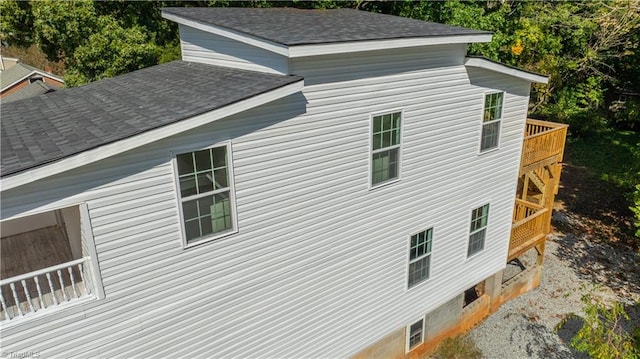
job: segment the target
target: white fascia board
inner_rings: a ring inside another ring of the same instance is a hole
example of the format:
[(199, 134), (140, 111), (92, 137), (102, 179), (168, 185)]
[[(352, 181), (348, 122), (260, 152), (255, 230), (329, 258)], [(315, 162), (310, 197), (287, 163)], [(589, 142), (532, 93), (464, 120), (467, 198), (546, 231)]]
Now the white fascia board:
[(194, 20), (162, 12), (162, 17), (174, 22), (200, 30), (225, 37), (270, 51), (285, 56), (289, 56), (289, 49), (287, 46), (266, 40), (255, 37), (235, 31), (207, 24)]
[(37, 71), (31, 71), (33, 72), (29, 74), (28, 77), (32, 76), (34, 74), (38, 74), (42, 76), (48, 77), (61, 82), (64, 83), (64, 82), (63, 78), (57, 76), (47, 72), (41, 71), (35, 70)]
[(304, 87), (304, 80), (296, 82), (211, 111), (121, 140), (111, 143), (58, 160), (54, 162), (20, 172), (0, 179), (0, 190), (4, 191), (41, 179), (86, 165), (139, 147), (198, 127), (256, 107), (301, 91)]
[(488, 60), (480, 58), (466, 58), (464, 64), (466, 66), (475, 67), (484, 69), (515, 77), (528, 81), (533, 82), (547, 84), (549, 79), (547, 76), (540, 75), (517, 69), (507, 66)]
[(492, 34), (480, 34), (478, 35), (464, 35), (448, 36), (426, 37), (377, 40), (357, 41), (353, 41), (337, 43), (313, 44), (305, 45), (297, 45), (289, 47), (289, 57), (292, 58), (310, 56), (325, 55), (378, 50), (434, 45), (491, 42)]

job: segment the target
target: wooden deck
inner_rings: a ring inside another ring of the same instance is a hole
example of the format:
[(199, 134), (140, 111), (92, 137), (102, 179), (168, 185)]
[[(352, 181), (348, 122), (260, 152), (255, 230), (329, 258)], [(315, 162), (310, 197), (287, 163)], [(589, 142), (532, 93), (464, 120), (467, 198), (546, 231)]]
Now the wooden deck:
[(29, 232), (2, 238), (0, 242), (1, 263), (0, 268), (0, 279), (5, 279), (70, 261), (74, 259), (71, 250), (70, 245), (63, 231), (58, 226), (52, 226)]
[(514, 209), (514, 215), (507, 261), (514, 259), (531, 248), (543, 243), (550, 230), (551, 213), (556, 192), (557, 193), (568, 126), (564, 124), (527, 119), (519, 174), (519, 182)]

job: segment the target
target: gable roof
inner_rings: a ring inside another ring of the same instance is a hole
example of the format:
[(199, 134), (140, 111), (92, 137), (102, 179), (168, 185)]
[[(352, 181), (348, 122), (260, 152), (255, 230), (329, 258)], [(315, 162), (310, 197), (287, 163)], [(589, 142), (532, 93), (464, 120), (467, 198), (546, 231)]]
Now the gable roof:
[(56, 91), (57, 88), (41, 81), (37, 80), (22, 88), (12, 93), (11, 93), (0, 99), (0, 103), (5, 104), (11, 102), (28, 98), (44, 94), (51, 92)]
[(0, 72), (0, 91), (3, 91), (13, 86), (17, 83), (20, 82), (34, 74), (38, 74), (42, 76), (46, 76), (61, 82), (65, 82), (60, 77), (32, 66), (19, 62), (4, 71)]
[[(385, 46), (380, 48), (416, 46), (423, 44), (483, 42), (490, 41), (492, 32), (476, 30), (395, 16), (350, 9), (311, 10), (288, 8), (211, 8), (192, 7), (188, 8), (163, 8), (162, 16), (178, 23), (225, 36), (276, 52), (289, 57), (306, 56), (310, 54), (301, 50), (322, 45), (342, 46), (341, 52), (376, 50), (375, 45)], [(351, 43), (364, 43), (374, 47), (352, 48)], [(327, 46), (323, 46), (323, 50), (330, 50)]]
[[(92, 83), (81, 87), (61, 90), (42, 96), (2, 104), (0, 173), (4, 190), (21, 184), (18, 179), (7, 181), (24, 171), (29, 172), (57, 164), (56, 170), (49, 169), (41, 173), (39, 178), (80, 166), (201, 125), (216, 119), (211, 117), (196, 121), (190, 121), (195, 116), (215, 110), (223, 111), (218, 115), (224, 117), (299, 91), (304, 83), (302, 77), (270, 74), (220, 67), (198, 63), (175, 61)], [(74, 165), (61, 164), (64, 160), (84, 154), (83, 161), (74, 161)], [(138, 137), (144, 134), (148, 135), (143, 141)], [(30, 180), (38, 176), (28, 173)], [(107, 145), (114, 145), (107, 150)]]
[(491, 60), (481, 56), (467, 56), (465, 59), (464, 65), (470, 67), (475, 67), (500, 73), (522, 79), (531, 82), (548, 84), (548, 76), (528, 71), (512, 66)]

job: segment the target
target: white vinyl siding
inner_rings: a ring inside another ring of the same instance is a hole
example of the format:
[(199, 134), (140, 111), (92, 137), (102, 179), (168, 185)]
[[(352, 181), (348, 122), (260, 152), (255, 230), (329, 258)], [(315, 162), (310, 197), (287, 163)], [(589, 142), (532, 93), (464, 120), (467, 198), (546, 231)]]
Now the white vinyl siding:
[[(350, 357), (502, 269), (506, 258), (527, 105), (529, 83), (462, 66), (465, 45), (375, 52), (292, 61), (295, 72), (305, 77), (304, 92), (86, 166), (2, 192), (2, 218), (86, 202), (91, 219), (106, 298), (18, 324), (0, 328), (4, 351), (37, 350), (42, 357), (309, 357)], [(231, 141), (238, 233), (183, 250), (180, 210), (172, 155), (209, 147)], [(379, 191), (370, 191), (371, 114), (402, 108), (402, 180)], [(407, 234), (423, 230), (415, 225), (426, 220), (437, 230), (437, 260), (431, 261), (430, 279), (407, 291)], [(481, 134), (477, 118), (483, 107), (483, 94), (491, 89), (505, 91), (500, 150), (477, 156)], [(479, 260), (466, 261), (470, 209), (491, 200), (491, 219), (484, 251), (477, 254)]]
[(489, 210), (489, 204), (477, 208), (472, 211), (471, 219), (469, 240), (467, 254), (468, 257), (473, 255), (483, 250), (485, 245), (486, 235), (488, 222)]
[(401, 144), (401, 130), (402, 112), (394, 112), (392, 113), (384, 114), (373, 116), (372, 121), (371, 185), (375, 186), (398, 179), (399, 173)]
[(497, 148), (499, 144), (500, 130), (502, 116), (502, 112), (504, 96), (504, 92), (500, 92), (496, 93), (485, 94), (485, 99), (483, 113), (483, 119), (481, 143), (481, 152), (491, 149)]
[(191, 61), (205, 63), (213, 65), (256, 71), (283, 74), (289, 73), (288, 68), (288, 58), (263, 49), (229, 39), (225, 37), (193, 28), (183, 25), (179, 25), (181, 44), (182, 59), (185, 61)]
[(234, 231), (233, 224), (231, 180), (230, 175), (229, 146), (220, 146), (197, 151), (179, 154), (175, 157), (178, 176), (178, 184), (184, 235), (187, 244), (215, 238)]

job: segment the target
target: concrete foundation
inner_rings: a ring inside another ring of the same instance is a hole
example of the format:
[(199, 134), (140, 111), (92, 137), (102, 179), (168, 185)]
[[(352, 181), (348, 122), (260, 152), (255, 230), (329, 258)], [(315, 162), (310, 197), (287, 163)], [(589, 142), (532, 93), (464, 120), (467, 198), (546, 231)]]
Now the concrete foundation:
[(464, 292), (431, 312), (425, 314), (424, 342), (407, 353), (406, 348), (406, 328), (400, 328), (381, 340), (361, 352), (354, 357), (359, 359), (370, 358), (404, 358), (415, 359), (420, 358), (434, 351), (444, 339), (465, 333), (481, 322), (492, 313), (498, 310), (501, 305), (532, 289), (536, 288), (539, 284), (542, 271), (542, 266), (540, 262), (538, 264), (525, 270), (506, 282), (502, 284), (503, 272), (498, 272), (484, 281), (485, 293), (464, 308)]

